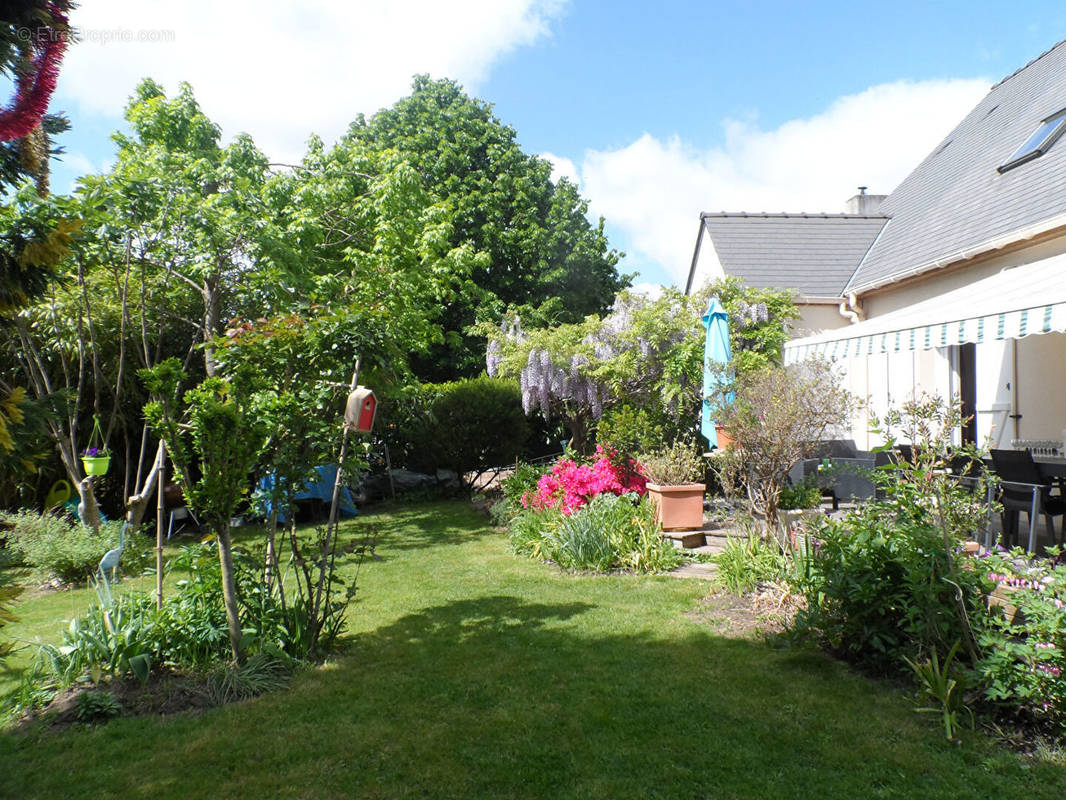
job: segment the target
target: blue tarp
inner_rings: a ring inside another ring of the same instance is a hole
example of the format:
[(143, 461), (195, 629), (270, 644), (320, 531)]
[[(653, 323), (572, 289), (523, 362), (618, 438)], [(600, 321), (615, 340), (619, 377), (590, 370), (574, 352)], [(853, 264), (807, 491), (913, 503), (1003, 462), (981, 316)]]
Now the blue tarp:
[[(702, 319), (706, 332), (703, 380), (703, 397), (701, 421), (701, 432), (708, 440), (711, 449), (718, 447), (717, 434), (713, 417), (714, 409), (711, 400), (719, 391), (720, 383), (726, 379), (722, 369), (731, 359), (731, 349), (729, 337), (729, 318), (718, 297), (714, 295)], [(730, 392), (723, 400), (726, 405), (733, 403), (733, 396)]]
[[(292, 498), (293, 502), (302, 500), (317, 499), (322, 500), (327, 506), (331, 503), (333, 487), (336, 479), (337, 465), (322, 465), (314, 468), (320, 477), (316, 482), (307, 484), (303, 491), (297, 492)], [(358, 514), (351, 492), (348, 488), (342, 486), (339, 499), (339, 511), (342, 516), (354, 516)], [(273, 491), (275, 477), (272, 473), (260, 479), (259, 488), (264, 494)], [(265, 515), (269, 517), (273, 509), (273, 505), (268, 497), (264, 497), (262, 502)], [(283, 523), (288, 520), (283, 510), (278, 511), (278, 521)]]

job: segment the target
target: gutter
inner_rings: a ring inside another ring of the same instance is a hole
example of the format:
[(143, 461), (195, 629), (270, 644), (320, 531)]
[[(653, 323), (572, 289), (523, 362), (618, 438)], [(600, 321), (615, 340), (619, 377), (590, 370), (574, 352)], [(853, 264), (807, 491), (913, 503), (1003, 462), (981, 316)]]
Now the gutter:
[(897, 272), (888, 277), (866, 284), (850, 287), (850, 297), (857, 293), (872, 291), (924, 273), (943, 268), (972, 259), (979, 255), (1003, 249), (1009, 245), (1030, 240), (1035, 237), (1066, 225), (1066, 212), (1023, 229), (994, 237), (978, 244), (932, 260), (901, 272)]

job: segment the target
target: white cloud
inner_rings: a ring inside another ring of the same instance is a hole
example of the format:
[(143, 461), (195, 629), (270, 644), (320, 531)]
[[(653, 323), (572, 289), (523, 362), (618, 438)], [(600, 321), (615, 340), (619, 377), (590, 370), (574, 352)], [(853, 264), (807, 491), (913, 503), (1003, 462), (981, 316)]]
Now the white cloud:
[(937, 80), (883, 84), (837, 100), (825, 111), (809, 118), (790, 121), (773, 130), (761, 130), (755, 122), (725, 121), (725, 145), (709, 149), (692, 148), (676, 136), (664, 141), (647, 134), (619, 150), (586, 152), (581, 171), (583, 192), (589, 198), (592, 213), (605, 216), (611, 229), (624, 235), (629, 253), (660, 264), (682, 286), (687, 275), (701, 211), (812, 211), (843, 212), (844, 202), (863, 184), (873, 193), (889, 193), (963, 117), (989, 89), (988, 80)]
[(571, 159), (549, 152), (539, 153), (539, 157), (548, 161), (552, 166), (551, 179), (553, 183), (557, 183), (562, 178), (566, 178), (576, 185), (579, 185), (579, 175), (577, 166)]
[(633, 284), (629, 290), (635, 294), (643, 295), (650, 300), (655, 300), (662, 296), (663, 292), (663, 288), (662, 284), (642, 282)]
[(151, 76), (172, 91), (180, 80), (190, 82), (207, 114), (222, 126), (226, 135), (247, 130), (272, 157), (293, 158), (301, 154), (308, 134), (315, 131), (329, 142), (342, 132), (358, 112), (371, 113), (406, 94), (415, 73), (454, 78), (474, 88), (499, 57), (550, 34), (549, 24), (561, 14), (567, 0), (406, 0), (402, 2), (355, 0), (348, 2), (261, 0), (150, 2), (143, 0), (112, 0), (106, 3), (82, 3), (72, 15), (72, 24), (81, 30), (82, 40), (68, 52), (59, 89), (63, 106), (118, 115), (139, 79)]
[(85, 175), (98, 172), (97, 167), (90, 158), (81, 153), (75, 152), (69, 152), (62, 155), (62, 162), (69, 168), (75, 171), (79, 174)]

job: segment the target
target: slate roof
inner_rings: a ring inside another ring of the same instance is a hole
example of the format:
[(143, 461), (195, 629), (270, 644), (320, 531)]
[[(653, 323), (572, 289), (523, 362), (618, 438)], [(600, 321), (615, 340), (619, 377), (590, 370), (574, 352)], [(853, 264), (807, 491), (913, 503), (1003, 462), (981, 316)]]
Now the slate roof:
[(883, 202), (878, 211), (892, 218), (849, 282), (846, 290), (861, 292), (968, 257), (988, 248), (988, 244), (998, 239), (1001, 244), (1028, 228), (1047, 223), (1066, 213), (1066, 136), (1041, 156), (1001, 174), (997, 171), (1047, 117), (1066, 107), (1066, 42), (1062, 42), (1000, 82)]
[(790, 288), (805, 296), (840, 297), (846, 284), (886, 223), (887, 217), (879, 215), (702, 213), (702, 224), (709, 234), (725, 273), (741, 278), (749, 285), (761, 288)]

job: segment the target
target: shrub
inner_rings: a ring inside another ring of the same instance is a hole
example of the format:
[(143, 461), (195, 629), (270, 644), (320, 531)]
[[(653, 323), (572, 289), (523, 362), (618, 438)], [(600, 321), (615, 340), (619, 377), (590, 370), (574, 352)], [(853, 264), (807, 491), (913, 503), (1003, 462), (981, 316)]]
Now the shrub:
[(628, 458), (619, 459), (598, 445), (596, 449), (597, 460), (590, 465), (580, 465), (567, 457), (559, 459), (548, 473), (544, 474), (537, 482), (536, 492), (528, 492), (520, 499), (523, 507), (538, 510), (548, 508), (559, 509), (565, 516), (580, 508), (596, 496), (603, 493), (623, 494), (629, 492), (643, 495), (646, 491), (646, 481), (641, 472), (639, 464)]
[[(472, 487), (485, 470), (514, 462), (520, 456), (529, 433), (528, 424), (522, 408), (521, 395), (517, 382), (484, 376), (440, 385), (431, 409), (438, 465), (458, 472), (466, 488)], [(464, 477), (469, 473), (473, 473), (469, 481)]]
[(1025, 716), (1066, 727), (1066, 564), (1029, 561), (1019, 549), (1010, 554), (999, 551), (977, 560), (978, 568), (986, 578), (988, 588), (999, 585), (1018, 611), (1009, 617), (999, 606), (992, 606), (978, 618), (978, 640), (982, 655), (974, 670), (974, 682), (981, 688), (986, 699), (1013, 714), (1020, 712)]
[(453, 382), (406, 387), (383, 415), (382, 434), (389, 447), (394, 465), (430, 473), (442, 468), (454, 470), (469, 490), (485, 470), (513, 463), (522, 455), (529, 435), (529, 423), (522, 410), (520, 390), (516, 382), (482, 376)]
[(740, 449), (744, 484), (755, 510), (765, 515), (770, 524), (775, 522), (780, 492), (793, 465), (809, 454), (819, 441), (830, 437), (832, 432), (847, 425), (851, 418), (853, 402), (849, 394), (841, 388), (828, 362), (809, 361), (778, 367), (768, 367), (740, 376), (737, 382), (735, 402), (724, 412), (723, 419), (735, 441), (734, 448)]
[[(116, 521), (104, 524), (98, 533), (67, 518), (23, 510), (7, 518), (14, 526), (12, 533), (19, 561), (34, 568), (39, 578), (56, 578), (66, 584), (85, 580), (94, 574), (104, 554), (118, 545), (121, 523)], [(121, 563), (124, 572), (139, 575), (147, 564), (147, 551), (152, 547), (145, 536), (139, 534), (127, 537)]]
[(625, 454), (648, 452), (663, 448), (666, 443), (666, 425), (646, 408), (639, 408), (626, 404), (605, 411), (597, 426), (597, 443), (605, 449)]
[(848, 514), (842, 521), (824, 519), (813, 529), (818, 541), (805, 561), (805, 570), (796, 582), (807, 599), (807, 607), (797, 618), (801, 627), (816, 633), (828, 645), (855, 660), (885, 669), (900, 668), (904, 656), (916, 659), (929, 652), (947, 653), (958, 640), (972, 665), (978, 659), (970, 621), (983, 614), (983, 580), (974, 569), (959, 569), (955, 557), (962, 540), (974, 536), (987, 517), (984, 490), (970, 491), (952, 478), (946, 467), (962, 454), (976, 455), (970, 450), (953, 446), (949, 437), (960, 421), (957, 404), (946, 404), (933, 397), (903, 405), (888, 421), (913, 432), (917, 462), (874, 469), (873, 479), (885, 500), (866, 503)]
[(778, 508), (784, 510), (791, 510), (815, 508), (821, 504), (821, 490), (816, 486), (804, 484), (794, 486), (786, 486), (782, 487), (778, 503)]
[[(923, 518), (894, 519), (892, 505), (873, 503), (857, 508), (843, 522), (826, 518), (813, 529), (818, 541), (806, 560), (807, 571), (796, 581), (808, 604), (797, 619), (801, 628), (815, 633), (826, 645), (850, 659), (883, 669), (900, 668), (903, 656), (916, 657), (920, 651), (934, 649), (946, 653), (952, 644), (967, 635), (959, 616), (951, 566), (938, 529)], [(980, 595), (980, 582), (972, 572), (966, 572), (961, 579), (972, 612)]]

